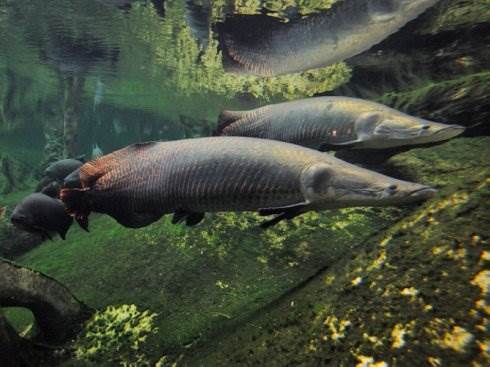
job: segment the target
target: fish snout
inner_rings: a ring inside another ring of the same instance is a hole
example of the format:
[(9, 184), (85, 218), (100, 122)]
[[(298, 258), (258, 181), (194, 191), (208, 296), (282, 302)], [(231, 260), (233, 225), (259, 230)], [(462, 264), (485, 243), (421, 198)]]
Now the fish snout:
[(463, 126), (454, 124), (452, 125), (427, 121), (421, 124), (418, 128), (418, 135), (417, 140), (413, 142), (419, 144), (432, 143), (436, 143), (445, 141), (453, 138), (463, 133), (467, 129)]
[(418, 200), (424, 200), (429, 199), (435, 196), (437, 192), (437, 190), (429, 186), (422, 185), (418, 185), (419, 187), (413, 190), (409, 193), (409, 197)]
[(457, 136), (463, 133), (466, 129), (466, 127), (460, 125), (454, 124), (453, 125), (449, 125), (442, 129), (438, 132), (444, 134), (446, 139), (449, 139)]
[(393, 182), (385, 186), (384, 190), (384, 197), (388, 199), (399, 200), (405, 202), (413, 202), (426, 200), (434, 197), (437, 192), (438, 191), (429, 186), (419, 184), (410, 182), (398, 181), (400, 182)]

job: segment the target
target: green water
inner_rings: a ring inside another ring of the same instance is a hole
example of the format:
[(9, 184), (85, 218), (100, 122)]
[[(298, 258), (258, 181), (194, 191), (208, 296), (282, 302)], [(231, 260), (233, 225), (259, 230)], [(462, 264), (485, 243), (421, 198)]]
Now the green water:
[[(43, 365), (96, 366), (248, 366), (483, 366), (490, 363), (488, 326), (490, 209), (489, 64), (490, 4), (488, 0), (443, 0), (372, 49), (335, 64), (291, 74), (268, 77), (226, 72), (219, 29), (223, 21), (238, 16), (267, 17), (285, 24), (328, 12), (334, 1), (266, 0), (122, 1), (0, 0), (0, 196), (0, 207), (7, 210), (0, 218), (0, 256), (48, 275), (66, 286), (81, 301), (98, 311), (74, 338), (53, 347), (58, 356)], [(469, 127), (463, 136), (440, 145), (400, 153), (378, 167), (384, 173), (437, 188), (437, 196), (419, 205), (385, 208), (350, 208), (333, 211), (311, 212), (264, 231), (258, 227), (263, 219), (254, 213), (211, 213), (198, 226), (172, 225), (170, 215), (142, 229), (125, 228), (107, 215), (91, 214), (89, 234), (73, 224), (65, 240), (41, 241), (12, 227), (8, 218), (17, 203), (36, 189), (47, 165), (54, 160), (83, 154), (90, 159), (96, 145), (105, 154), (139, 141), (165, 141), (211, 135), (221, 110), (246, 110), (267, 104), (324, 95), (341, 95), (373, 100), (420, 117)], [(33, 327), (33, 316), (28, 310), (3, 306), (2, 311), (19, 333)], [(0, 273), (0, 289), (9, 281)], [(35, 326), (24, 337), (35, 335)]]

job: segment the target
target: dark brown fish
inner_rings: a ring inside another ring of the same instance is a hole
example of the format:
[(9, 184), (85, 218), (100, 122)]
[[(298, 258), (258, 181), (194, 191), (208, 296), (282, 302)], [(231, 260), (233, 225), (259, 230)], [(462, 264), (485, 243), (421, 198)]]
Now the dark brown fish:
[(51, 233), (54, 232), (58, 233), (62, 239), (65, 239), (68, 230), (73, 222), (73, 218), (69, 216), (65, 210), (63, 203), (58, 199), (49, 196), (42, 193), (33, 193), (28, 196), (20, 203), (16, 206), (10, 218), (12, 223), (18, 227), (27, 231), (41, 234), (43, 239), (52, 238)]
[(78, 159), (63, 159), (52, 163), (48, 166), (44, 172), (44, 176), (52, 180), (63, 181), (64, 178), (77, 169), (83, 165), (82, 161)]
[(282, 219), (288, 219), (307, 211), (354, 206), (372, 206), (395, 205), (426, 199), (434, 194), (435, 190), (423, 185), (398, 180), (352, 165), (325, 154), (306, 148), (282, 142), (240, 137), (212, 137), (166, 142), (152, 142), (132, 145), (86, 164), (80, 168), (81, 189), (62, 189), (60, 196), (68, 210), (84, 228), (88, 228), (88, 215), (93, 211), (110, 215), (124, 226), (137, 228), (148, 225), (168, 213), (175, 213), (174, 221), (186, 220), (189, 225), (198, 223), (206, 212), (233, 211), (258, 211), (263, 215), (277, 214), (279, 216), (266, 224), (273, 224)]

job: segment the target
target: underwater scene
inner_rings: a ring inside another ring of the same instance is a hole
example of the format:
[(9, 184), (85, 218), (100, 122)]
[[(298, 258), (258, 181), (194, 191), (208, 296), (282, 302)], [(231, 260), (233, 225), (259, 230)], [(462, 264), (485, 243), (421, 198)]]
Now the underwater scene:
[(0, 321), (0, 367), (89, 366), (343, 366), (366, 367), (417, 366), (490, 366), (490, 0), (0, 0)]

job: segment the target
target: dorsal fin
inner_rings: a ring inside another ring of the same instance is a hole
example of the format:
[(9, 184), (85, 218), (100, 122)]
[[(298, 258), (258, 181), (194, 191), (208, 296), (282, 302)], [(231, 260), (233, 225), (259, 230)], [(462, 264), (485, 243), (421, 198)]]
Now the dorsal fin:
[(246, 115), (248, 111), (235, 111), (225, 110), (220, 113), (220, 114), (218, 118), (218, 123), (217, 128), (214, 133), (214, 135), (222, 135), (224, 129), (228, 127), (242, 118)]
[(135, 154), (140, 151), (144, 150), (158, 143), (151, 141), (152, 142), (135, 143), (124, 148), (103, 156), (84, 164), (80, 169), (80, 179), (82, 188), (90, 187), (93, 186), (98, 179), (110, 171), (124, 159), (131, 155)]

